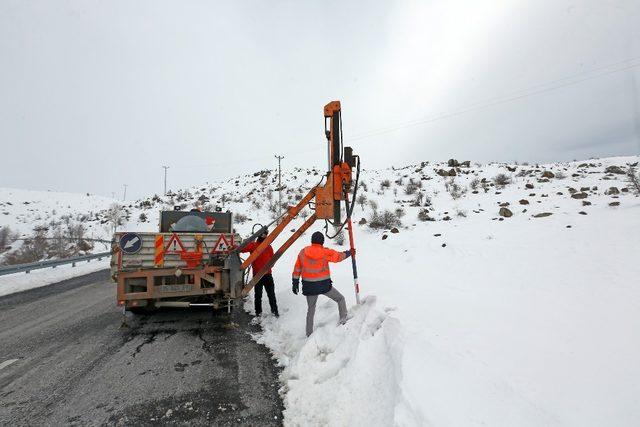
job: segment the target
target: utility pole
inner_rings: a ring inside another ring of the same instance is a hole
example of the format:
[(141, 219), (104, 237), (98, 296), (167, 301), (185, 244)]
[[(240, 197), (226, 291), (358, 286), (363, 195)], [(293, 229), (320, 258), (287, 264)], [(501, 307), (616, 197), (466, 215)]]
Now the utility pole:
[(167, 169), (170, 167), (168, 166), (162, 166), (162, 167), (164, 170), (164, 194), (166, 197), (167, 191)]
[(123, 184), (124, 189), (123, 196), (123, 203), (126, 199), (126, 195), (127, 187), (128, 186), (127, 184)]
[(282, 192), (281, 179), (281, 160), (284, 159), (284, 156), (280, 156), (276, 155), (274, 157), (278, 159), (278, 216), (279, 218), (282, 214), (282, 197), (281, 190)]

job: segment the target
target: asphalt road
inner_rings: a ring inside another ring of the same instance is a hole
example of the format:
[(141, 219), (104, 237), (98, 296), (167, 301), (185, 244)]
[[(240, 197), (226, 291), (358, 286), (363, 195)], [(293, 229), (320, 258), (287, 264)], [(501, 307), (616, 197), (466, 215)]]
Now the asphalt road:
[(205, 310), (167, 310), (152, 315), (128, 317), (128, 327), (121, 328), (122, 313), (115, 303), (115, 285), (110, 282), (107, 270), (53, 285), (0, 298), (0, 425), (156, 425), (161, 424), (188, 425), (281, 425), (283, 406), (278, 394), (277, 370), (267, 350), (253, 341), (247, 333), (256, 330), (244, 310), (238, 309), (230, 316)]

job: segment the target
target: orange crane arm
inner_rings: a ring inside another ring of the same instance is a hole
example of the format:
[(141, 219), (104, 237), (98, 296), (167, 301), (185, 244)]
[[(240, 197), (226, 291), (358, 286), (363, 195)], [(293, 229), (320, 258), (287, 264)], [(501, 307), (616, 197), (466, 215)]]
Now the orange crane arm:
[(267, 263), (260, 271), (254, 273), (250, 282), (242, 289), (242, 297), (246, 296), (257, 283), (275, 264), (289, 247), (313, 224), (318, 219), (314, 213), (305, 222), (274, 254)]
[(245, 260), (241, 266), (242, 269), (246, 269), (277, 237), (289, 223), (313, 198), (315, 194), (316, 188), (312, 188), (309, 192), (297, 205), (288, 209), (287, 213), (282, 220), (271, 233), (268, 234), (264, 241), (262, 241), (255, 250), (250, 253), (249, 257)]
[[(254, 271), (251, 281), (243, 288), (242, 295), (246, 296), (255, 285), (274, 265), (284, 253), (317, 219), (332, 219), (336, 224), (340, 224), (340, 201), (347, 201), (347, 193), (352, 182), (352, 169), (355, 164), (355, 157), (351, 148), (342, 146), (341, 129), (341, 105), (339, 101), (333, 101), (324, 106), (325, 130), (328, 146), (328, 169), (325, 184), (314, 187), (308, 193), (296, 206), (290, 207), (280, 222), (275, 228), (250, 254), (240, 267), (244, 270), (249, 267), (282, 232), (287, 226), (311, 200), (315, 198), (315, 212), (287, 240), (274, 254), (264, 267), (259, 271)], [(351, 227), (349, 223), (350, 241), (353, 242)], [(354, 276), (356, 276), (354, 264)]]

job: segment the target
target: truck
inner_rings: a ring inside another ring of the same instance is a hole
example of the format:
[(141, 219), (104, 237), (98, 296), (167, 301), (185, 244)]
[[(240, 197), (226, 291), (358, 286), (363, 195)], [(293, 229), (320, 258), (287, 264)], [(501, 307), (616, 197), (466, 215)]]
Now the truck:
[[(343, 146), (342, 135), (341, 105), (339, 101), (332, 101), (324, 107), (325, 134), (327, 141), (328, 169), (322, 180), (294, 205), (289, 207), (282, 215), (243, 240), (233, 229), (233, 213), (220, 211), (210, 212), (172, 210), (160, 212), (159, 232), (115, 232), (111, 268), (113, 280), (117, 282), (117, 304), (127, 310), (135, 313), (149, 311), (161, 307), (183, 307), (206, 306), (231, 310), (235, 302), (249, 293), (263, 275), (267, 273), (284, 253), (316, 220), (324, 220), (326, 230), (331, 226), (336, 232), (334, 238), (345, 226), (348, 231), (356, 300), (359, 304), (359, 288), (351, 217), (357, 192), (360, 170), (360, 159), (351, 148)], [(260, 271), (254, 271), (249, 281), (247, 273), (253, 261), (267, 249), (301, 211), (308, 206), (313, 212), (274, 253)], [(240, 259), (240, 253), (248, 245), (275, 223), (275, 228), (251, 252), (246, 259)], [(342, 220), (343, 204), (346, 217)]]
[(121, 231), (114, 234), (111, 267), (112, 278), (117, 284), (117, 304), (134, 313), (148, 312), (161, 307), (182, 307), (205, 306), (231, 309), (233, 303), (241, 294), (243, 286), (243, 272), (238, 251), (233, 251), (243, 241), (233, 227), (233, 214), (229, 212), (173, 211), (160, 211), (158, 232)]

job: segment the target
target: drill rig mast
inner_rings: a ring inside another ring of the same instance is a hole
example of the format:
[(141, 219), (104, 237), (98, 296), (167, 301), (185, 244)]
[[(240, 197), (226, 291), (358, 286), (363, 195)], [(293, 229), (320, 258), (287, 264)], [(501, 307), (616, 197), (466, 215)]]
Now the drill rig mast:
[[(354, 203), (349, 202), (349, 196), (352, 192), (351, 201), (355, 200), (360, 169), (360, 156), (354, 155), (351, 147), (343, 147), (342, 134), (341, 105), (339, 101), (332, 101), (324, 107), (325, 130), (328, 146), (328, 170), (322, 183), (314, 187), (294, 206), (289, 208), (273, 231), (260, 244), (240, 266), (244, 271), (280, 234), (295, 217), (308, 205), (315, 211), (286, 241), (274, 254), (267, 264), (259, 271), (254, 271), (252, 279), (245, 285), (242, 292), (243, 296), (247, 295), (255, 285), (274, 265), (283, 254), (307, 229), (319, 219), (323, 219), (338, 229), (337, 234), (346, 224), (349, 234), (350, 248), (354, 249), (353, 231), (351, 219)], [(359, 289), (355, 256), (351, 256), (352, 262), (357, 303), (359, 303)], [(256, 239), (269, 225), (261, 228), (235, 250), (240, 251), (250, 242)], [(346, 219), (341, 223), (341, 202), (345, 203)], [(354, 168), (356, 167), (355, 180), (353, 174)]]

